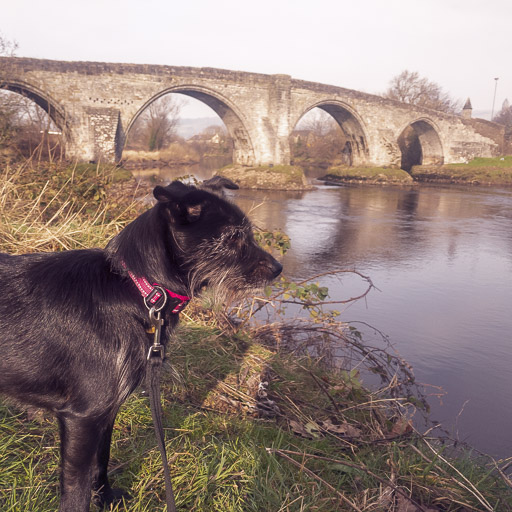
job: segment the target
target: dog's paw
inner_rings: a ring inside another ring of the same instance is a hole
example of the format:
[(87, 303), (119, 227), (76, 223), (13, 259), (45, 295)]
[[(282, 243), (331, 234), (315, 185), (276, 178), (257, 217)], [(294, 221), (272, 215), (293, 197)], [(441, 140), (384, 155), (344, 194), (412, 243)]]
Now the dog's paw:
[(104, 509), (110, 505), (114, 503), (118, 503), (122, 501), (131, 499), (131, 495), (123, 489), (117, 488), (109, 488), (104, 490), (103, 489), (96, 492), (93, 499), (95, 505), (101, 509)]

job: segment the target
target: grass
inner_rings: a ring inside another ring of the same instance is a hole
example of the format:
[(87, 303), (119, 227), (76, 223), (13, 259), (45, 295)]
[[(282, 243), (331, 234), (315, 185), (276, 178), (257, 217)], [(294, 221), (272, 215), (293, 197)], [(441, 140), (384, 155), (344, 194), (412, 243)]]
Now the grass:
[[(168, 361), (180, 377), (178, 382), (168, 366), (163, 387), (164, 422), (177, 503), (180, 510), (199, 511), (285, 511), (405, 510), (405, 505), (416, 504), (411, 510), (465, 510), (512, 510), (512, 496), (504, 481), (496, 477), (491, 470), (468, 458), (453, 459), (437, 439), (428, 440), (416, 434), (397, 412), (398, 399), (388, 399), (360, 388), (348, 389), (342, 376), (322, 370), (312, 358), (280, 353), (240, 333), (225, 334), (217, 329), (189, 321), (172, 343)], [(48, 416), (33, 422), (4, 405), (0, 407), (1, 434), (0, 504), (3, 511), (47, 511), (55, 509), (58, 477), (57, 431), (53, 421)], [(122, 407), (114, 432), (111, 469), (112, 484), (129, 489), (132, 496), (128, 506), (130, 511), (163, 510), (163, 484), (161, 464), (152, 431), (148, 403), (138, 390)]]
[(12, 167), (7, 165), (1, 174), (0, 189), (0, 250), (14, 254), (27, 252), (63, 250), (101, 246), (121, 229), (137, 212), (138, 205), (134, 203), (116, 202), (110, 196), (107, 201), (107, 194), (124, 187), (130, 174), (112, 167), (99, 167), (94, 165), (84, 164), (67, 167), (49, 166), (35, 168), (28, 164)]
[[(314, 320), (293, 325), (276, 323), (256, 327), (232, 322), (201, 303), (194, 303), (183, 314), (183, 326), (170, 342), (163, 386), (164, 424), (178, 509), (203, 512), (354, 511), (512, 511), (512, 494), (504, 460), (501, 467), (489, 459), (481, 460), (439, 438), (419, 435), (410, 423), (414, 411), (423, 404), (422, 397), (414, 394), (414, 378), (407, 364), (385, 349), (367, 346), (358, 332), (328, 316), (322, 317), (316, 307)], [(59, 250), (90, 245), (104, 245), (107, 238), (121, 228), (141, 207), (116, 197), (116, 184), (111, 172), (88, 168), (90, 175), (82, 184), (73, 169), (52, 169), (6, 168), (0, 195), (0, 249), (6, 251)], [(53, 418), (35, 411), (21, 412), (6, 402), (0, 402), (0, 510), (8, 512), (44, 512), (57, 509), (59, 456), (57, 429)], [(114, 431), (110, 472), (113, 485), (129, 490), (132, 497), (126, 508), (131, 511), (164, 511), (162, 467), (152, 429), (147, 397), (138, 389), (122, 407)], [(371, 391), (363, 386), (360, 374), (365, 367), (383, 378), (383, 386)], [(51, 173), (59, 174), (58, 195), (49, 194)], [(85, 183), (89, 180), (104, 187), (105, 196), (96, 196)], [(289, 293), (296, 297), (313, 293), (302, 283)], [(334, 365), (321, 364), (333, 360), (332, 353), (339, 354)]]
[(200, 161), (200, 155), (195, 149), (186, 144), (175, 142), (170, 145), (166, 148), (158, 151), (128, 150), (123, 151), (123, 160), (129, 164), (134, 164), (153, 163), (153, 165), (160, 165), (164, 162), (169, 164), (174, 163), (194, 163)]
[(503, 156), (505, 157), (483, 158), (475, 158), (467, 163), (465, 164), (451, 164), (450, 167), (459, 168), (502, 168), (512, 169), (512, 156)]
[(411, 184), (415, 182), (427, 182), (493, 185), (512, 185), (512, 156), (491, 158), (475, 158), (467, 163), (457, 164), (450, 164), (439, 166), (413, 166), (409, 174), (401, 169), (392, 169), (376, 167), (357, 167), (339, 166), (328, 168), (326, 176), (320, 179), (330, 184), (347, 183), (394, 184)]
[(331, 183), (355, 183), (394, 184), (411, 184), (413, 180), (408, 173), (401, 169), (394, 169), (378, 167), (360, 167), (338, 166), (329, 168), (326, 175), (321, 180)]
[(414, 166), (411, 171), (412, 177), (417, 181), (472, 184), (493, 185), (512, 185), (512, 156), (504, 156), (506, 157), (486, 158), (475, 158), (467, 163), (457, 164), (449, 164), (441, 166)]

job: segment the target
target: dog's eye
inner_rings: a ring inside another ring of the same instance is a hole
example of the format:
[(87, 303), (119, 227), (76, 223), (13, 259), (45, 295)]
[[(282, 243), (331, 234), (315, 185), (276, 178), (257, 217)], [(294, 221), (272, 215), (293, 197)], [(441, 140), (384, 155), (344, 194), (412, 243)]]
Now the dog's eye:
[(239, 243), (243, 241), (243, 235), (242, 233), (237, 231), (232, 233), (228, 236), (228, 243), (232, 244)]
[(225, 238), (225, 243), (229, 245), (230, 246), (238, 246), (242, 245), (245, 241), (245, 235), (241, 230), (240, 232), (239, 230), (228, 233)]

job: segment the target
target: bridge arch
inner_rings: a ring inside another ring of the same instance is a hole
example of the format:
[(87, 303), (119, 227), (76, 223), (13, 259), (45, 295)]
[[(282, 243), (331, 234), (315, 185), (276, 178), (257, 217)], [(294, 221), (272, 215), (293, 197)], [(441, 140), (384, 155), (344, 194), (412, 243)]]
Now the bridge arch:
[(314, 108), (318, 108), (326, 112), (337, 122), (346, 138), (347, 142), (343, 151), (347, 154), (347, 158), (351, 165), (361, 165), (367, 162), (369, 158), (369, 149), (366, 132), (363, 121), (355, 111), (348, 105), (337, 100), (324, 100), (311, 105), (298, 116), (291, 125), (293, 130), (301, 118)]
[(3, 79), (1, 85), (1, 89), (17, 93), (28, 98), (44, 110), (67, 139), (70, 135), (70, 131), (64, 110), (59, 105), (50, 95), (33, 85), (20, 80)]
[(440, 130), (430, 118), (421, 118), (409, 123), (401, 132), (397, 140), (401, 153), (401, 168), (409, 172), (413, 165), (442, 165), (444, 162), (444, 155), (443, 146), (439, 135)]
[(179, 93), (196, 99), (204, 103), (214, 110), (224, 123), (229, 134), (233, 142), (233, 162), (245, 165), (251, 165), (255, 163), (255, 155), (253, 143), (251, 139), (250, 134), (246, 127), (247, 123), (238, 109), (227, 99), (221, 96), (218, 92), (202, 87), (195, 85), (181, 85), (164, 89), (145, 102), (133, 117), (129, 123), (126, 130), (124, 140), (126, 141), (129, 132), (136, 120), (149, 105), (161, 97), (171, 93)]

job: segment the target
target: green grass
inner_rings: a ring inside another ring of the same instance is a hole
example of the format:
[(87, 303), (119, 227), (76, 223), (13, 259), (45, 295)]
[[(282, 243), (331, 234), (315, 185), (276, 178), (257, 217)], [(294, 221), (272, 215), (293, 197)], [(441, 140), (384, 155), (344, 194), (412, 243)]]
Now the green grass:
[(512, 185), (512, 156), (491, 158), (475, 158), (467, 163), (457, 164), (450, 164), (439, 166), (414, 166), (411, 170), (410, 174), (401, 169), (392, 169), (376, 167), (358, 167), (338, 166), (329, 168), (326, 172), (326, 176), (320, 179), (330, 183), (359, 183), (382, 184), (410, 184), (414, 182), (428, 182), (493, 185)]
[[(512, 511), (512, 492), (491, 470), (466, 457), (453, 458), (437, 440), (424, 440), (404, 422), (403, 435), (399, 434), (396, 401), (380, 402), (385, 397), (348, 386), (343, 376), (323, 370), (310, 358), (283, 354), (255, 342), (246, 334), (223, 334), (217, 329), (189, 322), (172, 342), (163, 387), (164, 422), (177, 503), (180, 510), (208, 512), (275, 511), (395, 510), (391, 502), (416, 503), (426, 507), (443, 506), (435, 510), (486, 510), (479, 501), (481, 493), (491, 510)], [(56, 425), (50, 418), (30, 422), (24, 414), (13, 414), (12, 408), (2, 404), (0, 412), (0, 507), (2, 511), (22, 511), (43, 512), (55, 510), (57, 502), (58, 458)], [(163, 511), (164, 490), (160, 457), (155, 444), (147, 398), (136, 392), (121, 409), (114, 431), (111, 467), (112, 485), (128, 489), (132, 496), (128, 506), (129, 511)], [(257, 396), (258, 384), (268, 381), (267, 394), (279, 409), (275, 415), (258, 414), (255, 405), (266, 402)], [(171, 363), (180, 378), (172, 377)], [(343, 433), (343, 426), (352, 428)]]
[(504, 156), (506, 157), (488, 158), (476, 158), (464, 164), (449, 164), (441, 166), (414, 166), (411, 171), (412, 177), (417, 181), (470, 184), (495, 185), (512, 185), (512, 156)]
[(301, 168), (297, 166), (289, 165), (276, 165), (272, 166), (258, 166), (258, 170), (271, 172), (273, 173), (284, 174), (291, 177), (300, 177), (303, 173)]
[(495, 167), (512, 169), (512, 156), (503, 156), (505, 157), (483, 158), (476, 158), (470, 161), (466, 164), (450, 164), (449, 167), (462, 168), (472, 167), (483, 168), (491, 168)]

